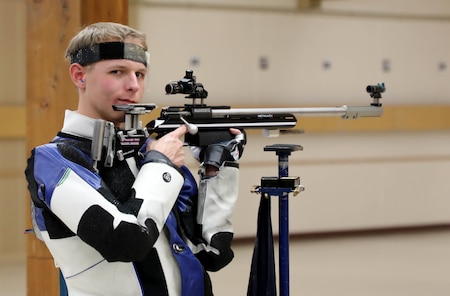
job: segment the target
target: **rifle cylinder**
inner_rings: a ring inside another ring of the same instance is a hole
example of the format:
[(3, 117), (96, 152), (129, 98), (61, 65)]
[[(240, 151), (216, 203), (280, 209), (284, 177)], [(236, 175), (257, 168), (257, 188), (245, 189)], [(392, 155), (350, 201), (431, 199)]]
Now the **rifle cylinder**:
[(253, 115), (276, 114), (291, 114), (303, 116), (319, 117), (322, 116), (337, 116), (345, 118), (368, 117), (374, 117), (381, 116), (382, 112), (382, 108), (375, 106), (359, 106), (349, 107), (345, 105), (340, 107), (315, 107), (293, 108), (243, 108), (219, 109), (212, 109), (212, 118), (220, 118), (229, 115), (242, 115), (249, 114)]
[(248, 114), (255, 115), (262, 114), (260, 115), (269, 114), (297, 114), (305, 116), (331, 116), (329, 115), (341, 116), (345, 115), (347, 111), (347, 106), (341, 107), (322, 107), (290, 108), (233, 108), (224, 110), (220, 110), (213, 109), (212, 111), (213, 117), (222, 117), (226, 115), (241, 115)]

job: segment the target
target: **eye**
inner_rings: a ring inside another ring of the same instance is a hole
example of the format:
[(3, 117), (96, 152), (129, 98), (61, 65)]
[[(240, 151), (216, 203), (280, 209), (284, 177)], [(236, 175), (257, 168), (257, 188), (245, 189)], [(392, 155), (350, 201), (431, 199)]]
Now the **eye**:
[(141, 79), (145, 78), (146, 73), (142, 72), (135, 72), (135, 74), (137, 78), (141, 78)]
[(110, 71), (111, 74), (118, 75), (120, 75), (124, 72), (121, 70), (117, 70), (119, 69)]

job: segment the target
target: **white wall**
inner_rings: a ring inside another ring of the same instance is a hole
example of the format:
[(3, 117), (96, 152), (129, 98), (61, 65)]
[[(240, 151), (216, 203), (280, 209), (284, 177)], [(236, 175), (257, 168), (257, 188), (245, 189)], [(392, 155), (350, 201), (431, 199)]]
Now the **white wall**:
[[(266, 1), (265, 5), (275, 7), (274, 12), (253, 8), (255, 1), (245, 1), (241, 5), (224, 1), (206, 6), (202, 1), (171, 1), (172, 6), (149, 0), (132, 1), (131, 24), (148, 34), (151, 55), (149, 91), (145, 98), (162, 106), (184, 104), (183, 96), (164, 96), (164, 86), (168, 81), (182, 78), (186, 69), (193, 69), (198, 81), (203, 83), (209, 92), (208, 103), (212, 105), (251, 106), (315, 106), (364, 105), (369, 103), (365, 88), (367, 84), (386, 82), (387, 90), (383, 100), (384, 105), (445, 104), (449, 101), (449, 69), (438, 67), (450, 63), (450, 1), (415, 1), (413, 6), (407, 1), (322, 1), (322, 9), (301, 13), (295, 12), (295, 1), (282, 3), (276, 8), (277, 1)], [(254, 234), (259, 196), (249, 193), (251, 185), (258, 185), (262, 176), (278, 175), (276, 156), (262, 150), (265, 145), (276, 143), (300, 144), (304, 146), (304, 152), (295, 152), (291, 158), (290, 174), (300, 177), (307, 190), (291, 199), (290, 208), (291, 232), (326, 231), (448, 223), (449, 191), (445, 177), (450, 168), (449, 132), (325, 133), (308, 134), (302, 135), (267, 139), (252, 133), (241, 166), (241, 195), (235, 214), (236, 232), (238, 236), (250, 236)], [(267, 57), (270, 67), (264, 71), (259, 68), (259, 57)], [(277, 228), (277, 198), (273, 202), (273, 220)], [(390, 63), (390, 69), (385, 71), (382, 64), (387, 59)], [(332, 66), (327, 69), (323, 67), (324, 60), (330, 62)], [(191, 63), (192, 57), (199, 60), (198, 66)]]
[[(290, 226), (292, 233), (411, 226), (447, 223), (450, 191), (447, 178), (450, 167), (450, 132), (416, 133), (394, 132), (390, 133), (348, 134), (343, 133), (325, 134), (307, 134), (295, 136), (283, 136), (277, 139), (265, 139), (252, 135), (241, 163), (241, 172), (240, 199), (235, 213), (236, 233), (245, 236), (254, 234), (259, 196), (249, 193), (251, 185), (259, 185), (261, 176), (274, 176), (278, 175), (277, 158), (273, 152), (263, 152), (263, 146), (276, 143), (301, 144), (305, 150), (294, 152), (290, 158), (289, 175), (299, 176), (306, 190), (295, 197), (290, 195)], [(278, 198), (273, 198), (273, 219), (275, 227), (278, 214)]]
[[(193, 8), (180, 6), (170, 7), (151, 5), (153, 1), (135, 0), (132, 5), (130, 22), (148, 34), (151, 57), (151, 79), (148, 100), (164, 105), (178, 99), (164, 96), (164, 86), (167, 81), (182, 78), (185, 69), (192, 68), (199, 81), (204, 83), (209, 93), (210, 104), (226, 103), (232, 105), (274, 105), (357, 104), (366, 103), (365, 85), (385, 81), (387, 88), (385, 104), (448, 103), (448, 98), (444, 95), (450, 91), (450, 85), (446, 82), (450, 77), (450, 70), (439, 71), (439, 63), (450, 63), (450, 21), (439, 18), (431, 19), (404, 17), (360, 16), (356, 13), (343, 15), (338, 9), (326, 9), (308, 13), (296, 13), (293, 9), (271, 12), (263, 12), (255, 10)], [(391, 3), (409, 3), (405, 1), (389, 1), (380, 5), (386, 13), (393, 7), (408, 9), (413, 5), (396, 6)], [(354, 1), (324, 1), (324, 6), (349, 7)], [(438, 2), (441, 13), (450, 14), (450, 2)], [(269, 62), (268, 70), (259, 70), (259, 57), (266, 57)], [(383, 60), (390, 60), (390, 72), (383, 72)], [(433, 1), (415, 1), (421, 7), (430, 7)], [(376, 1), (355, 1), (360, 4), (365, 2), (369, 12), (373, 10), (370, 5)], [(189, 63), (193, 57), (201, 61), (197, 67)], [(331, 61), (331, 67), (327, 70), (322, 67), (324, 61)]]

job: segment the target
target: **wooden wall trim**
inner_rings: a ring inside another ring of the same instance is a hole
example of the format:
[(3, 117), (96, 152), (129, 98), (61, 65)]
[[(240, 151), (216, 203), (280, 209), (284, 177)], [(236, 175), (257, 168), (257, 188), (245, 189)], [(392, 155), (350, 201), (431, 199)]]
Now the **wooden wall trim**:
[[(385, 106), (383, 115), (378, 118), (362, 118), (355, 120), (345, 120), (335, 117), (298, 117), (297, 129), (303, 129), (308, 132), (348, 132), (393, 131), (429, 131), (450, 130), (450, 105), (422, 105), (404, 106)], [(26, 126), (27, 119), (25, 106), (0, 106), (0, 125), (4, 127), (0, 131), (0, 139), (24, 139), (27, 137)], [(155, 110), (149, 115), (142, 117), (143, 121), (146, 122), (158, 116), (160, 110)], [(28, 135), (34, 132), (35, 126), (29, 126)]]

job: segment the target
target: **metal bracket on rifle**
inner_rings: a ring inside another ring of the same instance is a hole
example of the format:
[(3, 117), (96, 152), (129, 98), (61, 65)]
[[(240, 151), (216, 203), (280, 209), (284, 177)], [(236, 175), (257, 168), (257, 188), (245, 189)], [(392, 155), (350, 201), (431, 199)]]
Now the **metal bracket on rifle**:
[(383, 105), (379, 102), (382, 97), (381, 93), (385, 92), (385, 85), (384, 83), (380, 83), (376, 85), (368, 85), (366, 88), (366, 90), (370, 95), (373, 99), (373, 101), (371, 105), (374, 106), (380, 107)]
[(139, 120), (139, 116), (150, 112), (157, 107), (155, 104), (149, 103), (151, 104), (131, 104), (117, 105), (113, 105), (113, 109), (116, 111), (125, 111), (125, 125), (124, 129), (127, 131), (135, 129), (139, 129), (142, 128), (142, 124)]
[(114, 123), (100, 119), (96, 119), (94, 126), (94, 130), (91, 147), (91, 157), (94, 161), (93, 168), (98, 172), (97, 166), (103, 155), (104, 147), (106, 147), (105, 152), (105, 156), (104, 167), (111, 167), (113, 163), (114, 156), (115, 140), (115, 134)]
[(370, 106), (344, 106), (347, 110), (346, 114), (341, 117), (347, 119), (356, 119), (361, 116), (368, 117), (375, 117), (381, 115), (380, 111), (382, 106), (380, 100), (382, 97), (381, 93), (385, 92), (385, 83), (380, 83), (376, 85), (367, 85), (366, 90), (370, 95), (373, 100)]
[(124, 105), (113, 105), (113, 109), (116, 111), (125, 111), (125, 124), (124, 129), (116, 129), (113, 123), (98, 118), (95, 122), (91, 150), (91, 156), (94, 161), (94, 169), (97, 169), (98, 162), (104, 157), (104, 167), (112, 167), (115, 158), (121, 161), (136, 154), (145, 141), (150, 136), (146, 128), (147, 127), (142, 127), (142, 123), (139, 119), (139, 116), (149, 112), (156, 108), (156, 104), (128, 104)]

